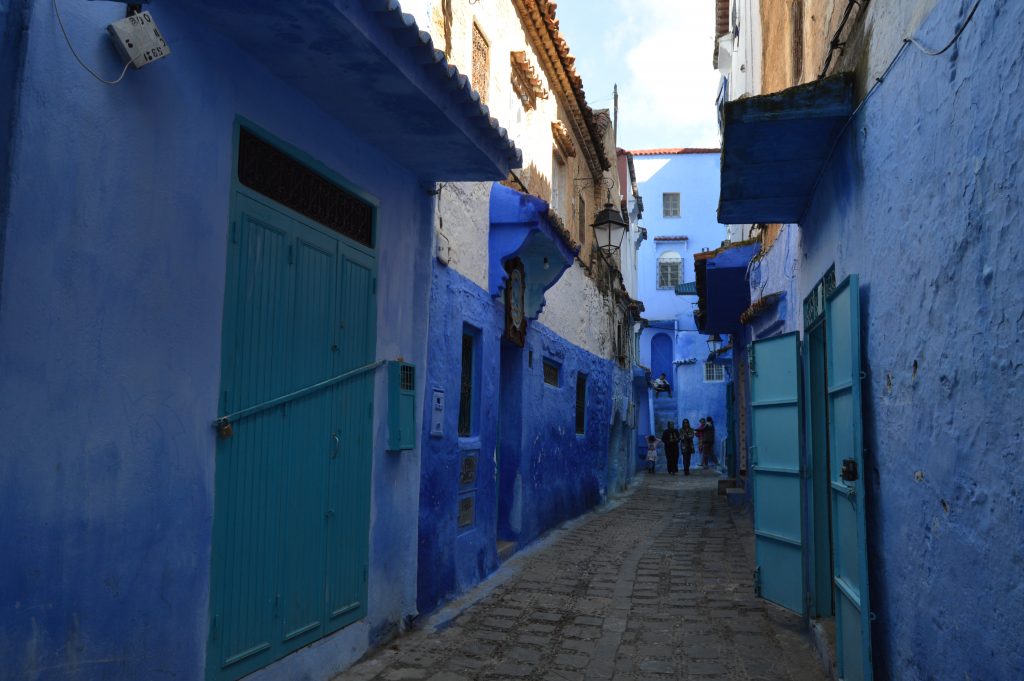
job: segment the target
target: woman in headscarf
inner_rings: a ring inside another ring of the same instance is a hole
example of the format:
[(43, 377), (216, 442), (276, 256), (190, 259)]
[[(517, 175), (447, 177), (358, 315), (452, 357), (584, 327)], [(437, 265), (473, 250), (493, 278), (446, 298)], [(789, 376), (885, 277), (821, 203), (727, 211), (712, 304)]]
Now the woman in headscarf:
[(684, 475), (690, 475), (690, 469), (692, 456), (694, 452), (694, 444), (693, 439), (695, 434), (694, 430), (687, 419), (683, 419), (681, 427), (679, 431), (681, 443), (681, 449), (684, 471)]

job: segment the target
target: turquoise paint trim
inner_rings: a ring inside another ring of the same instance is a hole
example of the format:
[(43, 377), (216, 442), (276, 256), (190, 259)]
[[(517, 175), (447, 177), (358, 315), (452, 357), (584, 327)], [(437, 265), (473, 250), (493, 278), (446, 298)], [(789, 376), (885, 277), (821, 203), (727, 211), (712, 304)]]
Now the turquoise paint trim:
[[(871, 618), (866, 529), (865, 476), (866, 472), (863, 459), (863, 426), (861, 377), (860, 292), (858, 275), (850, 273), (827, 298), (825, 306), (826, 339), (828, 356), (828, 392), (832, 469), (833, 509), (838, 504), (852, 504), (855, 508), (854, 527), (845, 526), (839, 513), (833, 512), (833, 536), (836, 555), (833, 580), (841, 595), (857, 609), (858, 621), (849, 623), (843, 608), (836, 604), (837, 672), (844, 681), (873, 681), (871, 633)], [(853, 532), (853, 543), (856, 550), (857, 582), (841, 571), (845, 561), (842, 552), (849, 548), (848, 537), (843, 534)], [(854, 458), (859, 474), (853, 486), (839, 478), (843, 458)], [(842, 422), (839, 407), (848, 393), (848, 423)], [(852, 639), (849, 627), (855, 627), (859, 641), (859, 650), (849, 650)], [(840, 447), (839, 434), (850, 436), (851, 441)]]

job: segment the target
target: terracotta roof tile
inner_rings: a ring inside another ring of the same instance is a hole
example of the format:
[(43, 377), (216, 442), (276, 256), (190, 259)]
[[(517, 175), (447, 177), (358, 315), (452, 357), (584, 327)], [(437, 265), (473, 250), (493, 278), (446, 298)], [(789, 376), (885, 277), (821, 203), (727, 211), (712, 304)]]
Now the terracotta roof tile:
[(636, 156), (679, 155), (688, 154), (718, 154), (722, 151), (718, 148), (652, 148), (654, 149), (633, 150), (629, 152)]

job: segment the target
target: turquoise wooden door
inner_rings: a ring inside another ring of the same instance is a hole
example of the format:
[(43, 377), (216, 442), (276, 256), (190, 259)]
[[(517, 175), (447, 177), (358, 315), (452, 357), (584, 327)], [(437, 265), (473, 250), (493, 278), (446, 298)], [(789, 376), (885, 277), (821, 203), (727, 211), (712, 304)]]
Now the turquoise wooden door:
[(834, 561), (834, 592), (836, 613), (837, 663), (838, 676), (845, 681), (872, 681), (870, 625), (870, 606), (868, 586), (862, 429), (859, 288), (857, 275), (849, 275), (830, 295), (825, 306), (828, 379), (828, 413), (831, 475), (830, 479)]
[(756, 567), (756, 585), (759, 595), (772, 602), (799, 613), (804, 611), (800, 433), (801, 423), (798, 361), (799, 341), (796, 332), (753, 342), (750, 360), (753, 442), (751, 449)]
[(208, 678), (218, 680), (239, 678), (365, 615), (373, 381), (371, 373), (288, 399), (281, 398), (373, 361), (375, 309), (373, 256), (337, 234), (255, 194), (237, 192), (229, 249), (223, 337), (221, 414), (229, 414), (270, 402), (274, 404), (234, 421), (232, 434), (217, 441)]

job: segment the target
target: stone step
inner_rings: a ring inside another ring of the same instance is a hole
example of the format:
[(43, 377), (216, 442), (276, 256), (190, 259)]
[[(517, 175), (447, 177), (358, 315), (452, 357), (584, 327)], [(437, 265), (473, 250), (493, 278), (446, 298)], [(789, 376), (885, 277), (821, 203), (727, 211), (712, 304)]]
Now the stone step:
[(734, 487), (726, 489), (725, 494), (728, 504), (733, 507), (743, 507), (746, 503), (746, 492), (744, 488), (738, 487)]

